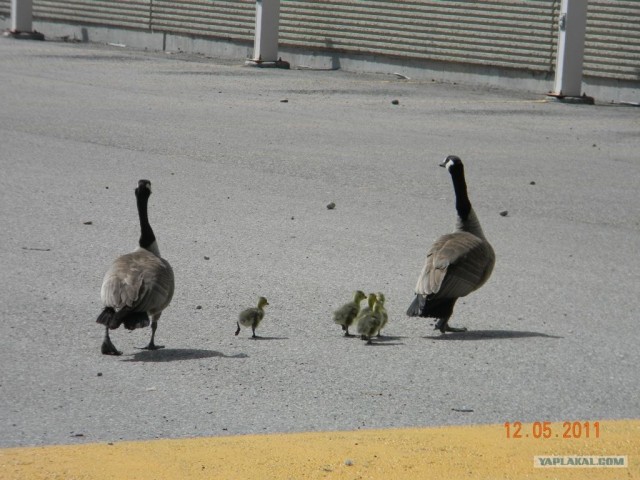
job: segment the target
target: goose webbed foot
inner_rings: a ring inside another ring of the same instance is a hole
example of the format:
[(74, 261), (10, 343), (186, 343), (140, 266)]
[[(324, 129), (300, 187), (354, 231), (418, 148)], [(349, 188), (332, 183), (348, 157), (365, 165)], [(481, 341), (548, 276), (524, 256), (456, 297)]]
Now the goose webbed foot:
[(122, 355), (122, 352), (118, 350), (115, 346), (111, 341), (108, 332), (108, 327), (107, 327), (105, 335), (103, 342), (101, 346), (101, 353), (105, 355), (112, 355), (117, 356)]
[(139, 347), (139, 349), (144, 350), (156, 350), (161, 349), (166, 347), (163, 345), (157, 345), (152, 341), (150, 341), (148, 345), (144, 347)]
[(118, 356), (122, 355), (122, 352), (116, 349), (115, 345), (111, 342), (109, 338), (105, 338), (102, 344), (101, 349), (101, 353), (104, 355), (111, 355)]
[(446, 327), (445, 325), (445, 330), (446, 332), (459, 333), (466, 332), (468, 328), (464, 327), (452, 327), (447, 325)]
[(448, 323), (448, 318), (446, 319), (439, 319), (434, 328), (435, 329), (440, 330), (440, 332), (444, 334), (445, 332), (458, 333), (466, 332), (468, 328), (464, 327), (460, 327), (458, 328), (449, 326)]

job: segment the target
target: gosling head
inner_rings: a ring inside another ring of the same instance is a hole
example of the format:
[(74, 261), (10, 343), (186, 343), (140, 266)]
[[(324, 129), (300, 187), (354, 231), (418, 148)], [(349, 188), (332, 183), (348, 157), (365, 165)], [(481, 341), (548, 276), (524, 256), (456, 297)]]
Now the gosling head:
[(261, 296), (260, 298), (259, 296), (258, 307), (258, 308), (262, 308), (265, 306), (269, 305), (269, 304), (266, 298)]
[(368, 305), (370, 309), (373, 309), (374, 305), (377, 301), (377, 298), (375, 293), (370, 293), (368, 296)]
[(357, 303), (359, 303), (366, 298), (367, 298), (367, 296), (363, 291), (359, 290), (355, 292), (354, 297), (354, 301)]
[(385, 296), (383, 293), (379, 292), (376, 294), (377, 302), (378, 304), (384, 305), (385, 300)]

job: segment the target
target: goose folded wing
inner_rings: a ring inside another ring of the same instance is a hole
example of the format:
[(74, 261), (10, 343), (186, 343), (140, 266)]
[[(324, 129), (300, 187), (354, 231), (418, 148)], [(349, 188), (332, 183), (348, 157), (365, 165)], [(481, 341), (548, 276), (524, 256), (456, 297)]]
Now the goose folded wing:
[(416, 293), (426, 295), (436, 295), (441, 298), (455, 298), (467, 295), (477, 288), (481, 283), (487, 268), (487, 259), (485, 241), (464, 231), (445, 235), (436, 240), (428, 253), (425, 265), (416, 285)]
[(150, 253), (142, 252), (133, 252), (133, 253), (121, 256), (116, 260), (105, 276), (101, 293), (104, 305), (113, 308), (117, 311), (126, 307), (130, 310), (145, 312), (161, 311), (169, 302), (173, 294), (174, 283), (171, 268), (166, 261)]

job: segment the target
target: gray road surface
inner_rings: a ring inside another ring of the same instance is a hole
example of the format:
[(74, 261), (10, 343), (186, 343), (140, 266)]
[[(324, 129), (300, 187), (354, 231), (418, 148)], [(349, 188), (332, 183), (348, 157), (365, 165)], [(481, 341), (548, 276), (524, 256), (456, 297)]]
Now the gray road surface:
[[(0, 262), (3, 274), (0, 295), (0, 446), (317, 430), (640, 417), (638, 332), (640, 279), (640, 109), (616, 105), (578, 106), (543, 102), (543, 96), (331, 71), (260, 70), (208, 59), (95, 46), (0, 40)], [(469, 333), (439, 338), (429, 322), (404, 316), (429, 243), (453, 227), (455, 213), (449, 176), (436, 165), (448, 153), (465, 159), (471, 199), (499, 258), (492, 277), (483, 289), (458, 303), (451, 324), (468, 326)], [(99, 354), (103, 331), (94, 321), (101, 308), (99, 291), (104, 273), (114, 258), (135, 248), (139, 236), (133, 191), (140, 177), (153, 181), (150, 215), (162, 253), (174, 267), (178, 286), (173, 301), (161, 319), (156, 341), (167, 348), (153, 353), (135, 349), (148, 341), (150, 330), (116, 331), (111, 339), (126, 354), (116, 358)], [(342, 337), (330, 314), (358, 289), (385, 292), (391, 319), (384, 340), (374, 347)], [(252, 305), (264, 294), (270, 304), (257, 341), (233, 335), (238, 311)]]

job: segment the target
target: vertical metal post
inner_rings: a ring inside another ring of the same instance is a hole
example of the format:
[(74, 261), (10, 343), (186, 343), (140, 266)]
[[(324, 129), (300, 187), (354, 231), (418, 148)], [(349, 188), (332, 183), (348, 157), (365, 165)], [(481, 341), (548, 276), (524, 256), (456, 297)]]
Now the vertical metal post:
[(569, 97), (580, 97), (582, 93), (582, 75), (588, 0), (562, 0), (559, 19), (559, 34), (557, 48), (556, 68), (553, 95), (560, 98)]
[(44, 35), (32, 29), (33, 19), (33, 4), (32, 0), (11, 0), (11, 28), (4, 32), (4, 35), (15, 38), (39, 40), (44, 40)]
[(256, 17), (254, 47), (253, 57), (249, 64), (253, 64), (257, 66), (274, 66), (288, 68), (288, 63), (278, 59), (278, 51), (279, 20), (280, 12), (280, 0), (256, 0)]
[(11, 0), (11, 32), (32, 32), (32, 0)]

